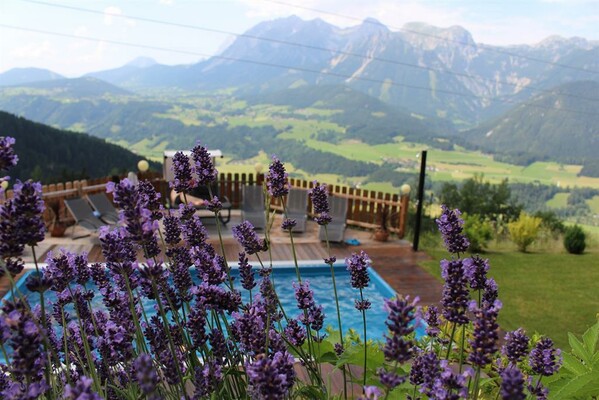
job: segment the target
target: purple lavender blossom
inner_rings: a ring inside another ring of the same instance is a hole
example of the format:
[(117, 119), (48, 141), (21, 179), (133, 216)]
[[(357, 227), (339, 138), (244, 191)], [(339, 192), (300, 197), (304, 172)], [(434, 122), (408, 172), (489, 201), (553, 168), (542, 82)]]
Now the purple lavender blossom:
[(281, 227), (283, 230), (290, 231), (295, 227), (297, 223), (296, 219), (293, 219), (285, 218), (282, 223)]
[(354, 303), (354, 307), (359, 311), (365, 311), (371, 308), (372, 304), (371, 303), (368, 299), (363, 299), (365, 300), (355, 300)]
[(216, 195), (212, 199), (206, 202), (205, 203), (206, 208), (210, 211), (214, 213), (217, 213), (222, 210), (223, 206), (222, 203)]
[(128, 236), (125, 228), (121, 227), (111, 230), (107, 227), (102, 227), (99, 232), (99, 237), (102, 249), (102, 253), (107, 262), (116, 264), (125, 263), (133, 263), (136, 259), (136, 252), (131, 241)]
[(468, 323), (468, 318), (466, 314), (469, 302), (469, 291), (467, 285), (467, 280), (462, 261), (459, 259), (454, 261), (442, 260), (441, 263), (442, 276), (445, 281), (441, 303), (443, 307), (442, 314), (447, 321), (453, 322), (462, 325)]
[(161, 194), (157, 192), (152, 184), (147, 180), (143, 180), (139, 182), (137, 188), (139, 193), (140, 199), (141, 207), (147, 209), (151, 211), (151, 220), (159, 220), (163, 218), (163, 214), (161, 211), (163, 208), (161, 201), (160, 203)]
[(175, 216), (171, 215), (167, 215), (164, 219), (164, 239), (167, 244), (173, 246), (177, 245), (181, 239), (181, 232), (179, 224), (179, 219)]
[(335, 256), (330, 256), (332, 257), (326, 258), (324, 259), (324, 263), (330, 266), (332, 266), (337, 260)]
[(184, 240), (189, 247), (204, 247), (207, 241), (208, 237), (208, 233), (201, 220), (198, 215), (194, 215), (190, 218), (182, 221), (181, 228), (182, 235)]
[(465, 235), (462, 234), (464, 221), (460, 218), (461, 212), (458, 210), (450, 210), (446, 205), (442, 205), (442, 214), (436, 221), (437, 224), (445, 243), (445, 245), (449, 252), (455, 254), (465, 252), (469, 246), (469, 242)]
[(435, 383), (440, 373), (440, 366), (438, 358), (434, 352), (419, 353), (414, 359), (409, 375), (410, 383), (414, 385), (420, 385), (420, 391), (428, 396), (430, 396)]
[(254, 274), (252, 271), (252, 267), (249, 263), (245, 253), (241, 252), (243, 253), (239, 253), (239, 263), (238, 261), (239, 269), (239, 273), (242, 286), (244, 289), (249, 291), (253, 289), (256, 285)]
[(113, 199), (115, 204), (121, 209), (120, 218), (126, 225), (127, 233), (131, 240), (143, 248), (146, 258), (151, 258), (159, 254), (159, 250), (155, 233), (158, 229), (158, 221), (152, 219), (152, 211), (145, 207), (146, 205), (137, 187), (131, 183), (128, 179), (124, 179), (118, 184), (109, 182), (106, 187), (108, 193), (113, 193)]
[(468, 367), (462, 374), (456, 374), (452, 369), (447, 360), (443, 360), (440, 362), (441, 370), (440, 375), (436, 380), (431, 391), (431, 398), (442, 400), (452, 400), (462, 398), (467, 398), (468, 394), (468, 378), (473, 376), (472, 370)]
[(2, 400), (37, 400), (48, 391), (49, 387), (43, 379), (41, 381), (28, 384), (21, 382), (8, 382), (7, 387), (0, 393)]
[(370, 281), (370, 277), (368, 273), (368, 268), (370, 265), (371, 261), (367, 254), (363, 250), (359, 253), (354, 253), (348, 258), (346, 258), (346, 265), (351, 277), (351, 284), (353, 288), (360, 289), (367, 287)]
[(529, 376), (527, 382), (527, 388), (530, 394), (537, 400), (547, 400), (548, 398), (549, 389), (541, 384), (541, 380), (537, 380), (535, 384), (533, 376)]
[(553, 347), (553, 341), (549, 338), (542, 338), (531, 351), (529, 357), (529, 365), (536, 374), (543, 376), (550, 376), (557, 372), (560, 369), (562, 361), (560, 350)]
[(193, 400), (205, 398), (216, 391), (218, 387), (223, 381), (222, 366), (214, 360), (210, 360), (201, 367), (197, 367), (195, 370), (195, 390)]
[(319, 185), (317, 181), (313, 181), (314, 186), (309, 192), (309, 196), (312, 202), (314, 210), (314, 213), (319, 215), (314, 220), (320, 225), (326, 225), (332, 221), (332, 219), (329, 214), (330, 212), (330, 207), (328, 201), (328, 189), (325, 184)]
[(322, 329), (324, 325), (325, 315), (323, 311), (323, 306), (314, 304), (308, 311), (308, 318), (310, 322), (310, 326), (313, 330), (318, 331)]
[(437, 337), (440, 332), (439, 326), (440, 326), (439, 312), (437, 306), (428, 306), (426, 312), (423, 318), (427, 325), (426, 330), (427, 335), (433, 337)]
[(293, 345), (293, 346), (300, 347), (302, 346), (306, 339), (306, 329), (300, 325), (296, 319), (289, 319), (286, 327), (284, 331), (287, 341)]
[(10, 168), (16, 165), (18, 161), (18, 157), (14, 151), (13, 145), (15, 144), (15, 139), (7, 136), (8, 137), (0, 137), (0, 171), (8, 170)]
[(505, 343), (502, 348), (502, 352), (512, 364), (516, 364), (523, 360), (526, 356), (528, 352), (529, 339), (522, 328), (507, 333), (505, 337)]
[(218, 329), (212, 329), (208, 336), (208, 340), (214, 357), (219, 360), (222, 360), (226, 358), (228, 353), (228, 348), (227, 341), (223, 333)]
[(11, 331), (11, 336), (8, 344), (13, 350), (11, 368), (12, 375), (20, 380), (24, 381), (27, 376), (28, 381), (38, 382), (41, 378), (43, 369), (46, 364), (46, 358), (45, 353), (42, 348), (42, 340), (44, 335), (37, 323), (25, 314), (24, 307), (22, 304), (4, 316), (5, 322)]
[(485, 303), (492, 304), (498, 297), (498, 286), (494, 279), (492, 278), (487, 278), (484, 288), (482, 296), (482, 302), (487, 302)]
[(385, 335), (385, 344), (383, 348), (383, 352), (387, 360), (403, 363), (409, 360), (412, 356), (413, 341), (405, 339), (407, 335), (411, 334), (414, 330), (412, 323), (415, 317), (415, 308), (419, 298), (415, 298), (411, 303), (408, 297), (405, 298), (397, 298), (394, 300), (385, 300), (385, 307), (389, 313), (386, 323), (390, 336)]
[(30, 292), (35, 292), (42, 293), (48, 290), (52, 285), (52, 281), (47, 275), (42, 272), (38, 273), (40, 274), (33, 273), (28, 276), (26, 280), (25, 285)]
[(390, 390), (393, 389), (401, 384), (406, 381), (406, 376), (402, 376), (392, 371), (387, 371), (383, 368), (380, 368), (377, 372), (381, 384)]
[(363, 391), (364, 389), (364, 391), (363, 395), (358, 398), (358, 400), (379, 400), (383, 395), (383, 393), (378, 387), (374, 386), (364, 386)]
[(264, 304), (259, 298), (254, 303), (246, 307), (242, 313), (234, 312), (232, 315), (234, 319), (231, 325), (231, 332), (233, 337), (237, 342), (242, 351), (251, 355), (256, 355), (264, 352), (266, 343), (265, 332), (267, 316)]
[(197, 183), (200, 185), (208, 185), (216, 179), (218, 175), (218, 172), (215, 168), (211, 157), (209, 153), (205, 147), (201, 146), (199, 141), (196, 146), (192, 150), (192, 156), (194, 163), (194, 170), (198, 178)]
[(155, 392), (160, 380), (159, 376), (152, 362), (152, 357), (148, 354), (142, 353), (133, 361), (133, 368), (134, 380), (139, 386), (143, 394), (147, 396), (152, 394)]
[(500, 392), (501, 398), (504, 400), (523, 400), (527, 397), (524, 393), (524, 379), (522, 374), (520, 370), (515, 366), (510, 366), (504, 369), (501, 373), (502, 383), (501, 381)]
[(45, 238), (45, 225), (42, 217), (45, 207), (42, 197), (41, 183), (35, 183), (30, 180), (23, 183), (17, 180), (13, 188), (14, 193), (13, 198), (6, 201), (0, 208), (0, 255), (6, 258), (20, 256), (25, 246), (34, 246)]
[(195, 350), (196, 349), (203, 347), (207, 340), (206, 330), (207, 316), (206, 310), (201, 307), (194, 307), (190, 313), (188, 318), (187, 325), (188, 331), (192, 339)]
[(463, 263), (466, 275), (468, 279), (471, 289), (476, 290), (481, 290), (485, 288), (487, 277), (487, 273), (489, 269), (489, 259), (483, 259), (477, 255), (473, 256), (473, 257), (464, 259)]
[(307, 310), (311, 308), (315, 304), (313, 296), (313, 292), (310, 288), (309, 281), (305, 281), (301, 283), (293, 283), (293, 287), (295, 291), (295, 297), (297, 301), (297, 307), (302, 310)]
[(470, 306), (470, 311), (474, 314), (473, 329), (473, 336), (469, 343), (472, 348), (472, 350), (467, 359), (474, 364), (483, 368), (492, 362), (492, 356), (498, 351), (499, 330), (499, 326), (497, 322), (498, 313), (502, 306), (501, 301), (497, 300), (491, 306), (485, 302), (481, 308), (476, 307), (476, 302), (473, 301)]
[(296, 375), (293, 367), (294, 361), (293, 357), (287, 352), (277, 352), (271, 357), (264, 355), (260, 355), (252, 362), (246, 362), (246, 370), (248, 377), (248, 390), (252, 399), (261, 400), (276, 400), (285, 398), (294, 384)]
[(266, 251), (268, 247), (264, 239), (260, 239), (256, 233), (252, 224), (248, 221), (243, 221), (241, 224), (237, 225), (232, 228), (232, 232), (235, 239), (244, 247), (245, 251), (248, 255), (255, 254), (261, 251)]
[(64, 389), (63, 399), (74, 400), (102, 400), (102, 397), (92, 390), (93, 380), (85, 376), (81, 376), (77, 382), (73, 385), (67, 384)]
[(42, 269), (45, 276), (46, 274), (52, 283), (52, 290), (59, 292), (61, 292), (66, 289), (70, 282), (74, 280), (75, 276), (74, 264), (71, 262), (73, 254), (64, 251), (55, 255), (52, 251), (48, 252), (46, 260), (47, 265), (48, 266)]
[(177, 152), (173, 157), (172, 161), (172, 165), (174, 176), (174, 181), (170, 183), (170, 187), (178, 193), (190, 191), (192, 188), (196, 187), (196, 183), (192, 176), (192, 170), (189, 157), (181, 152)]
[(279, 198), (285, 196), (289, 193), (289, 188), (288, 175), (285, 170), (283, 163), (274, 155), (272, 157), (272, 162), (269, 167), (269, 172), (267, 175), (267, 180), (266, 184), (269, 192), (271, 196), (275, 198)]

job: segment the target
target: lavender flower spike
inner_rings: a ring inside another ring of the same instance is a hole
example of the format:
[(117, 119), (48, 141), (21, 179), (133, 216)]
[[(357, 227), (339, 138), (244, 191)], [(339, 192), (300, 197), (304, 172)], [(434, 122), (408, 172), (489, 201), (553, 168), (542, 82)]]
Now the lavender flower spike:
[(15, 143), (15, 139), (11, 137), (0, 137), (0, 171), (7, 170), (12, 167), (16, 165), (18, 161), (18, 157), (15, 153), (13, 147)]
[(273, 197), (278, 198), (285, 196), (289, 193), (289, 188), (288, 175), (282, 162), (274, 155), (272, 157), (272, 162), (269, 167), (269, 172), (267, 176), (267, 185), (268, 191)]
[(524, 380), (523, 376), (521, 372), (518, 368), (514, 366), (510, 366), (501, 372), (501, 376), (502, 380), (500, 388), (500, 395), (503, 400), (524, 400), (526, 397), (524, 393)]
[(91, 388), (93, 381), (89, 377), (83, 376), (72, 386), (69, 384), (66, 385), (64, 391), (63, 399), (76, 400), (84, 399), (87, 400), (102, 400), (102, 397), (93, 391)]
[(320, 225), (326, 225), (332, 220), (329, 214), (330, 210), (328, 199), (328, 191), (327, 186), (323, 184), (319, 185), (317, 181), (313, 181), (314, 187), (309, 191), (309, 195), (311, 199), (314, 209), (314, 213), (319, 215), (314, 220)]
[(13, 198), (5, 202), (0, 208), (0, 256), (7, 258), (20, 256), (25, 246), (34, 246), (44, 239), (46, 230), (42, 215), (45, 208), (42, 198), (41, 183), (33, 183), (31, 180), (21, 183), (19, 180), (14, 186), (14, 194)]
[(404, 298), (398, 298), (394, 300), (385, 300), (385, 307), (389, 313), (386, 323), (391, 336), (386, 336), (386, 342), (383, 348), (383, 352), (387, 360), (403, 363), (409, 360), (412, 356), (412, 350), (413, 344), (411, 340), (407, 340), (405, 337), (414, 331), (414, 326), (411, 324), (415, 317), (416, 305), (419, 299), (415, 297), (414, 301), (410, 302), (408, 297)]
[(528, 351), (529, 339), (522, 328), (517, 329), (517, 330), (507, 333), (505, 337), (505, 343), (502, 348), (502, 352), (512, 364), (516, 364), (526, 357)]
[(442, 214), (436, 221), (437, 224), (445, 243), (445, 245), (449, 252), (455, 254), (465, 252), (470, 244), (466, 236), (462, 234), (464, 221), (460, 218), (461, 212), (458, 210), (450, 210), (446, 205), (442, 205)]
[(491, 363), (492, 357), (498, 349), (498, 343), (499, 337), (498, 333), (499, 327), (497, 320), (498, 313), (502, 306), (501, 301), (497, 300), (491, 305), (485, 303), (481, 308), (476, 308), (476, 302), (472, 302), (470, 308), (475, 317), (473, 324), (474, 328), (473, 337), (469, 342), (472, 348), (472, 351), (467, 359), (474, 364), (483, 367)]
[(346, 265), (351, 277), (351, 284), (353, 288), (360, 289), (367, 287), (370, 281), (370, 277), (367, 270), (371, 262), (367, 254), (363, 250), (359, 254), (353, 253), (350, 258), (346, 258)]
[(462, 261), (458, 259), (453, 261), (441, 260), (442, 277), (445, 281), (441, 303), (443, 307), (442, 313), (446, 320), (462, 325), (468, 323), (468, 318), (466, 314), (469, 302), (469, 291), (467, 285), (468, 284)]
[(206, 148), (200, 145), (199, 141), (198, 143), (192, 150), (192, 156), (194, 163), (194, 170), (198, 177), (198, 184), (203, 185), (207, 185), (212, 182), (216, 179), (218, 175), (218, 171), (214, 167), (212, 159)]
[(268, 247), (264, 239), (260, 239), (256, 233), (252, 224), (248, 221), (243, 221), (241, 224), (237, 225), (232, 228), (232, 232), (234, 237), (244, 248), (246, 253), (250, 255), (255, 254), (261, 251), (266, 251)]
[(189, 157), (181, 152), (177, 152), (174, 156), (172, 161), (173, 163), (174, 181), (169, 184), (175, 191), (179, 193), (188, 191), (192, 188), (196, 186), (196, 184), (192, 176), (192, 169), (190, 163)]
[(288, 352), (277, 352), (271, 358), (264, 355), (259, 355), (252, 364), (246, 363), (246, 369), (249, 381), (248, 383), (250, 396), (252, 399), (263, 400), (272, 400), (286, 398), (295, 381), (295, 372), (293, 367), (294, 359)]
[(561, 350), (553, 348), (553, 341), (549, 338), (542, 338), (531, 351), (529, 357), (529, 365), (535, 373), (544, 376), (550, 376), (557, 372), (560, 369), (562, 360), (561, 357)]

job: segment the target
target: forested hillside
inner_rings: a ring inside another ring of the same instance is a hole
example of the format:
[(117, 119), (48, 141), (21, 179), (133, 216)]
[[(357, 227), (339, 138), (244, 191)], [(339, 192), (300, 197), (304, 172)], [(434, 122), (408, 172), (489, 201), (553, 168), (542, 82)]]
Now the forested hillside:
[[(0, 111), (0, 135), (14, 137), (16, 141), (15, 148), (19, 158), (19, 163), (10, 172), (11, 178), (24, 180), (30, 178), (47, 183), (85, 178), (91, 178), (123, 173), (136, 169), (137, 162), (142, 158), (122, 147), (108, 143), (101, 139), (84, 134), (60, 130)], [(154, 162), (153, 167), (158, 168)]]

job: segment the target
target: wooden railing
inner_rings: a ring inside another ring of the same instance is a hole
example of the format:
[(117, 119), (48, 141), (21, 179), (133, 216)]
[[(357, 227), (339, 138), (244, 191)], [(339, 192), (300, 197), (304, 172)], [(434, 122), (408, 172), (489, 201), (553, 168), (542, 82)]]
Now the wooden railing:
[[(404, 236), (409, 196), (400, 197), (400, 195), (353, 188), (337, 185), (329, 185), (329, 193), (333, 196), (346, 198), (348, 202), (348, 210), (346, 218), (348, 225), (371, 229), (379, 227), (383, 213), (387, 212), (387, 227), (389, 231), (397, 233), (400, 238)], [(64, 199), (83, 196), (105, 191), (106, 183), (112, 179), (109, 177), (96, 179), (75, 181), (42, 186), (43, 197), (46, 203), (47, 209), (45, 217), (48, 222), (54, 217), (52, 210), (57, 210), (59, 219), (67, 222), (72, 219), (64, 205)], [(264, 174), (242, 173), (221, 173), (218, 178), (219, 196), (228, 198), (232, 204), (233, 208), (240, 208), (242, 201), (242, 185), (262, 185), (264, 181)], [(165, 202), (169, 199), (170, 190), (167, 184), (160, 175), (153, 173), (140, 174), (139, 178), (150, 180)], [(313, 182), (290, 178), (291, 186), (308, 190), (314, 186)], [(271, 203), (271, 209), (282, 211), (282, 205), (278, 199)], [(308, 204), (308, 215), (314, 216), (311, 203)], [(10, 190), (6, 197), (13, 197)]]

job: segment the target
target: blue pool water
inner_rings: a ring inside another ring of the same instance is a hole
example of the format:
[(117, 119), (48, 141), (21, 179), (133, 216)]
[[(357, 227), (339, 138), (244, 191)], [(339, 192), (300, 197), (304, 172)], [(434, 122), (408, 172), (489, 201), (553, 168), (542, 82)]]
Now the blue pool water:
[[(373, 270), (369, 269), (371, 281), (368, 287), (363, 289), (364, 297), (372, 303), (372, 307), (366, 314), (368, 338), (382, 340), (384, 334), (387, 330), (385, 324), (387, 313), (384, 308), (384, 300), (393, 297), (395, 293), (389, 285)], [(325, 327), (329, 326), (338, 329), (333, 287), (330, 269), (327, 265), (302, 265), (300, 268), (302, 280), (309, 282), (317, 303), (323, 306), (326, 317), (325, 322)], [(352, 329), (363, 335), (362, 313), (354, 308), (354, 301), (359, 298), (359, 291), (351, 287), (349, 274), (344, 265), (339, 265), (334, 267), (339, 299), (342, 324), (345, 332)], [(284, 309), (288, 317), (296, 317), (301, 313), (297, 308), (293, 286), (293, 282), (298, 282), (294, 266), (278, 266), (273, 267), (273, 277), (276, 289)], [(18, 282), (19, 289), (28, 299), (32, 306), (39, 303), (39, 294), (28, 291), (24, 284), (25, 277)], [(145, 299), (144, 308), (148, 315), (156, 314), (153, 301)], [(92, 301), (93, 309), (104, 309), (99, 292)], [(231, 273), (234, 278), (235, 287), (241, 289), (238, 277), (238, 268), (232, 268)], [(47, 292), (45, 296), (48, 302), (53, 302), (56, 298), (54, 292)], [(425, 334), (423, 326), (417, 326), (417, 337), (421, 337)], [(249, 298), (249, 294), (242, 289), (242, 297), (245, 303)], [(89, 284), (87, 289), (96, 290), (94, 284)], [(256, 272), (256, 280), (261, 279)], [(5, 298), (10, 298), (10, 294), (6, 294)], [(257, 291), (257, 286), (253, 292)]]

